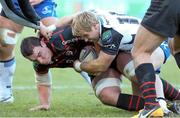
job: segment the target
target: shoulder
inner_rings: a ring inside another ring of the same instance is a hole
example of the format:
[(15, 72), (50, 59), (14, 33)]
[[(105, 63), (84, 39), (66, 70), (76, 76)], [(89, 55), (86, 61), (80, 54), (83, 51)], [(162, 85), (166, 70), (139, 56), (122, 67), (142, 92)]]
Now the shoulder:
[(113, 41), (113, 40), (117, 40), (122, 38), (124, 36), (122, 34), (111, 28), (111, 29), (104, 31), (101, 36), (101, 41), (104, 43), (109, 43)]

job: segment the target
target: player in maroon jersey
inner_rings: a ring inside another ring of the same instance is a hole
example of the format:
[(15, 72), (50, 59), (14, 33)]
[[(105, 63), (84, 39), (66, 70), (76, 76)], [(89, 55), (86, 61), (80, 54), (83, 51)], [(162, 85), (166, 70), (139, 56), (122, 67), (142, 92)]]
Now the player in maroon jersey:
[[(65, 27), (63, 28), (59, 28), (55, 30), (50, 40), (48, 41), (45, 40), (44, 37), (40, 37), (40, 39), (35, 37), (28, 37), (23, 40), (21, 44), (21, 51), (24, 57), (28, 58), (30, 60), (35, 62), (34, 64), (34, 68), (36, 72), (37, 87), (38, 87), (40, 98), (41, 105), (37, 106), (31, 110), (36, 110), (43, 109), (48, 110), (50, 106), (50, 97), (51, 81), (51, 77), (49, 69), (52, 68), (56, 67), (58, 68), (73, 67), (73, 62), (78, 59), (79, 59), (79, 54), (81, 50), (82, 49), (86, 46), (89, 45), (93, 45), (92, 43), (83, 41), (84, 40), (79, 40), (72, 35), (71, 28), (69, 27)], [(114, 65), (120, 61), (115, 61), (114, 61), (108, 70), (96, 76), (91, 76), (92, 81), (92, 85), (97, 97), (101, 100), (101, 102), (107, 105), (114, 106), (118, 108), (129, 110), (139, 110), (143, 108), (144, 106), (144, 101), (142, 97), (134, 95), (132, 95), (121, 93), (120, 84), (120, 80), (121, 72), (117, 71), (117, 70)], [(122, 58), (122, 56), (118, 56), (117, 59), (118, 60), (125, 58), (126, 57), (127, 58), (122, 61), (121, 60), (121, 64), (126, 64), (130, 61), (130, 57), (128, 57), (128, 54), (124, 54)]]

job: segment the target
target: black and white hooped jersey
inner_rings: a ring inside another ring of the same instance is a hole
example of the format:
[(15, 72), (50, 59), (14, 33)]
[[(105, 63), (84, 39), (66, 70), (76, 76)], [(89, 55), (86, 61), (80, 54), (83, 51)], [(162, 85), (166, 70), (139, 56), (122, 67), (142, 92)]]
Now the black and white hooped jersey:
[(101, 27), (100, 28), (100, 37), (99, 42), (98, 42), (101, 47), (102, 51), (104, 51), (104, 52), (112, 55), (116, 55), (120, 50), (123, 51), (130, 51), (132, 48), (136, 32), (137, 32), (139, 26), (140, 20), (137, 18), (123, 15), (115, 13), (116, 12), (109, 12), (97, 10), (95, 12), (95, 10), (91, 12), (95, 13), (98, 17), (98, 19)]

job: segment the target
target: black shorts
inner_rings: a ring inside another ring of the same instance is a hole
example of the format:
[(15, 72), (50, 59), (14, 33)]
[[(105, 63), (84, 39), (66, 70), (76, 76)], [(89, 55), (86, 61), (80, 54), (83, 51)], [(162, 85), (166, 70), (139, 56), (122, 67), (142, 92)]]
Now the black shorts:
[(141, 23), (141, 25), (148, 29), (149, 30), (163, 36), (168, 37), (174, 37), (175, 33), (176, 34), (180, 35), (180, 30), (179, 32), (180, 26), (180, 0), (151, 0), (151, 4), (146, 13)]

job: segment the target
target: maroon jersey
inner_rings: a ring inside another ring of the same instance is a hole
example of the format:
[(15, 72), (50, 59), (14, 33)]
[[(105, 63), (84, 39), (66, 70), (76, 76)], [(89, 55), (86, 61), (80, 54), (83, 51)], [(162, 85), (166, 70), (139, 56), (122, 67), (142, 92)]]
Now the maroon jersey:
[[(72, 34), (72, 32), (71, 27), (67, 26), (69, 27), (58, 28), (54, 31), (52, 36), (50, 40), (47, 42), (45, 42), (50, 50), (53, 52), (53, 56), (51, 62), (51, 64), (45, 65), (40, 64), (36, 63), (34, 63), (34, 69), (37, 73), (44, 74), (42, 73), (47, 73), (49, 68), (60, 68), (73, 67), (73, 62), (78, 59), (79, 59), (79, 55), (81, 50), (82, 49), (86, 46), (88, 45), (92, 45), (92, 43), (85, 42), (84, 40), (77, 40)], [(41, 38), (43, 38), (42, 36)]]

